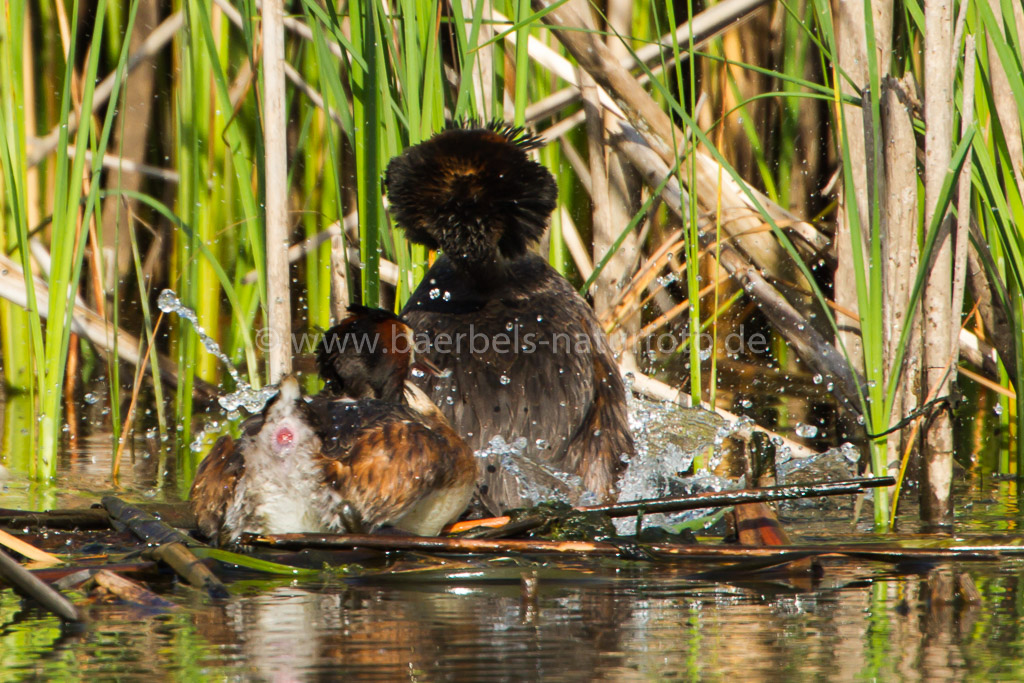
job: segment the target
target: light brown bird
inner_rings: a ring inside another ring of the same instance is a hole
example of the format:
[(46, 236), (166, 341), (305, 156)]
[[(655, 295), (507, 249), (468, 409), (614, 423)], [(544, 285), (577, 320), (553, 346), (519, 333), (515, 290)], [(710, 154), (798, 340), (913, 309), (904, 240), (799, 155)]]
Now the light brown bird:
[(244, 422), (238, 442), (222, 437), (201, 464), (189, 497), (202, 532), (222, 545), (235, 543), (242, 532), (265, 533), (324, 532), (370, 533), (386, 525), (418, 535), (435, 535), (465, 510), (476, 479), (472, 453), (422, 391), (407, 381), (414, 360), (411, 329), (392, 314), (362, 308), (326, 334), (323, 344), (337, 344), (333, 366), (321, 370), (329, 377), (327, 390), (309, 400), (303, 397), (294, 376), (283, 379), (279, 394), (263, 413)]

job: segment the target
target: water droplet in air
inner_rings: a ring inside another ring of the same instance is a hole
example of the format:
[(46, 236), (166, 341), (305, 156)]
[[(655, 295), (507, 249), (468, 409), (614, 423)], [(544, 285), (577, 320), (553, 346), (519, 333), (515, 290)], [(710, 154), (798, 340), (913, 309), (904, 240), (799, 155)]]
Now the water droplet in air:
[(795, 433), (802, 438), (814, 438), (817, 434), (818, 430), (816, 426), (809, 424), (799, 423), (795, 429)]

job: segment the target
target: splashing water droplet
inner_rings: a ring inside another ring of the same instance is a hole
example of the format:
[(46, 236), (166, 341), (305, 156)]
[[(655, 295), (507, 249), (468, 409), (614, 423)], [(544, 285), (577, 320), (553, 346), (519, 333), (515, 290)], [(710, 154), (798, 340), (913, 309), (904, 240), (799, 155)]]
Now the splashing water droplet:
[(218, 398), (218, 402), (225, 411), (230, 412), (242, 407), (251, 413), (256, 413), (263, 409), (267, 401), (277, 393), (277, 387), (266, 387), (255, 389), (245, 381), (215, 340), (210, 337), (199, 323), (197, 314), (182, 303), (173, 290), (164, 289), (157, 298), (157, 305), (164, 313), (174, 313), (190, 323), (205, 349), (223, 363), (237, 387), (236, 391)]
[(817, 435), (818, 431), (816, 426), (810, 424), (800, 423), (795, 428), (795, 433), (802, 438), (813, 438)]

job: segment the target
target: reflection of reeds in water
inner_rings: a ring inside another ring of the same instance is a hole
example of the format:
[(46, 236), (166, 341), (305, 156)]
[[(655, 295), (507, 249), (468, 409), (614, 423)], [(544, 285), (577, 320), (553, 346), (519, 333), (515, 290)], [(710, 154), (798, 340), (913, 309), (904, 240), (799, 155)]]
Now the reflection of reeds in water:
[[(553, 141), (539, 156), (558, 178), (561, 199), (545, 250), (556, 267), (588, 288), (606, 330), (623, 343), (622, 363), (741, 413), (747, 392), (735, 370), (751, 364), (820, 391), (812, 404), (789, 398), (776, 409), (775, 426), (815, 425), (819, 443), (840, 437), (870, 441), (873, 465), (879, 473), (914, 446), (912, 424), (897, 438), (868, 440), (946, 390), (918, 382), (922, 360), (939, 335), (910, 334), (937, 253), (952, 264), (971, 263), (960, 280), (953, 267), (946, 328), (957, 328), (962, 307), (952, 296), (965, 288), (983, 374), (1004, 386), (1018, 386), (1022, 365), (1020, 293), (1024, 287), (1021, 115), (1024, 87), (1018, 68), (1024, 42), (988, 3), (965, 4), (964, 21), (950, 22), (959, 39), (985, 27), (976, 50), (983, 70), (968, 69), (959, 43), (945, 76), (958, 112), (971, 112), (963, 85), (974, 72), (973, 113), (945, 134), (955, 172), (918, 164), (922, 112), (916, 91), (926, 70), (911, 48), (923, 38), (918, 24), (880, 21), (871, 35), (842, 33), (864, 16), (833, 14), (824, 0), (788, 5), (724, 2), (684, 23), (678, 7), (610, 0), (600, 15), (583, 3), (567, 3), (537, 17), (545, 2), (351, 2), (340, 9), (308, 0), (293, 3), (285, 20), (287, 181), (267, 181), (265, 135), (275, 132), (262, 118), (264, 61), (258, 8), (185, 0), (166, 18), (156, 0), (136, 0), (124, 8), (99, 0), (94, 4), (12, 6), (2, 19), (0, 103), (6, 134), (0, 156), (1, 243), (10, 258), (0, 292), (0, 331), (6, 384), (33, 392), (40, 419), (32, 467), (40, 477), (52, 474), (61, 434), (61, 384), (104, 374), (115, 384), (137, 381), (112, 358), (171, 360), (179, 443), (190, 444), (194, 389), (226, 379), (188, 326), (173, 320), (159, 331), (147, 304), (164, 285), (175, 290), (254, 386), (263, 382), (268, 304), (288, 299), (295, 326), (313, 330), (329, 325), (332, 297), (399, 307), (421, 277), (429, 256), (393, 231), (379, 191), (380, 173), (392, 155), (438, 130), (446, 118), (502, 118), (529, 125)], [(289, 243), (306, 241), (291, 271), (296, 287), (269, 281), (265, 258), (286, 245), (266, 242), (263, 213), (269, 192), (287, 202)], [(957, 194), (962, 226), (974, 227), (973, 248), (945, 251), (941, 220), (922, 225), (913, 208), (925, 195), (918, 181), (929, 187), (926, 216), (945, 215)], [(76, 364), (66, 365), (81, 343), (69, 336), (69, 317), (86, 319), (94, 328)], [(768, 337), (766, 352), (730, 351), (729, 335)], [(114, 399), (110, 418), (115, 435), (133, 412)], [(967, 181), (958, 189), (955, 171), (970, 161)], [(842, 407), (837, 417), (821, 411), (835, 396)], [(1004, 399), (1003, 424), (1020, 415)], [(51, 298), (24, 273), (41, 277)], [(739, 16), (747, 20), (713, 38)]]
[(192, 600), (186, 591), (174, 590), (182, 609), (156, 614), (129, 605), (97, 604), (86, 606), (92, 627), (69, 633), (55, 618), (25, 604), (11, 591), (0, 592), (0, 654), (12, 676), (67, 679), (99, 678), (293, 680), (603, 680), (615, 681), (684, 680), (935, 680), (991, 678), (1019, 679), (1019, 573), (977, 568), (971, 571), (982, 595), (980, 604), (941, 600), (941, 584), (958, 578), (947, 566), (925, 575), (905, 575), (834, 561), (819, 584), (811, 588), (802, 580), (767, 576), (758, 581), (722, 583), (686, 579), (695, 567), (618, 567), (585, 574), (541, 569), (531, 619), (520, 585), (490, 581), (419, 581), (407, 585), (328, 582), (314, 585), (239, 581), (233, 599), (216, 605)]

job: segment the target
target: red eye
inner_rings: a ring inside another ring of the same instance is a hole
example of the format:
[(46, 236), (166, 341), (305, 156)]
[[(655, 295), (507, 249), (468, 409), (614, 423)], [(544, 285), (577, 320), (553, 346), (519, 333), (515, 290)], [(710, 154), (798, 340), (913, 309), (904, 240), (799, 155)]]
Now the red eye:
[(276, 432), (276, 440), (278, 444), (283, 447), (290, 445), (294, 439), (294, 435), (291, 429), (283, 427)]

